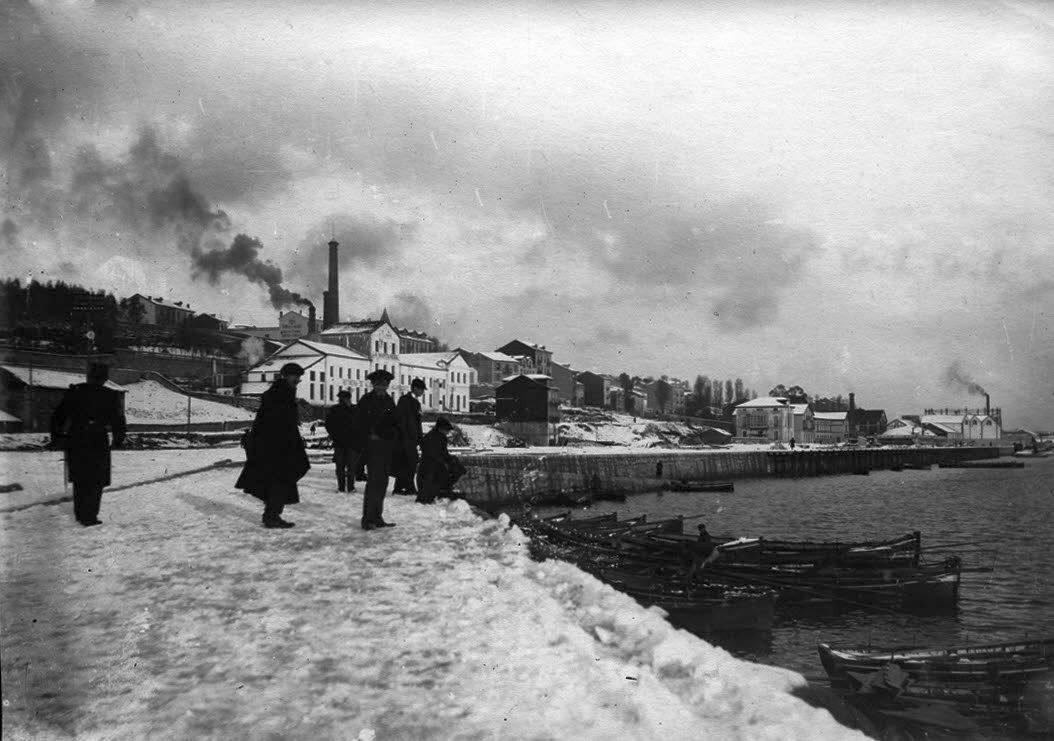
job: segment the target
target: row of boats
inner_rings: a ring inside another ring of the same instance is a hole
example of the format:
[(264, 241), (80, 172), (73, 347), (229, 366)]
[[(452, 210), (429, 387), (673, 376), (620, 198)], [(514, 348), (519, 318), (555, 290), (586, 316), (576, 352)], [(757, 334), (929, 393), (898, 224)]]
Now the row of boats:
[[(919, 531), (880, 541), (846, 542), (711, 537), (703, 527), (698, 535), (684, 533), (685, 517), (651, 520), (644, 516), (621, 519), (614, 513), (576, 520), (567, 514), (522, 517), (518, 523), (530, 536), (535, 557), (567, 559), (644, 604), (661, 606), (677, 624), (703, 634), (737, 630), (769, 630), (780, 610), (820, 604), (888, 611), (932, 610), (956, 605), (963, 566), (957, 555), (927, 562)], [(1054, 639), (937, 648), (852, 646), (821, 643), (817, 649), (832, 688), (861, 700), (868, 713), (919, 723), (920, 727), (966, 732), (978, 718), (997, 719), (1054, 729), (1044, 714), (1054, 703)]]

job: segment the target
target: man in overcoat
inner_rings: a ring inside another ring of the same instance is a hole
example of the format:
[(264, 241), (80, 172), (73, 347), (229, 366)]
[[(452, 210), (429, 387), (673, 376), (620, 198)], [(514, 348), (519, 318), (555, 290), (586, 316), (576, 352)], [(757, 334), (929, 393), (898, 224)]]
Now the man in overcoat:
[(261, 404), (251, 429), (245, 439), (246, 463), (235, 486), (262, 500), (265, 504), (262, 522), (265, 528), (290, 528), (295, 524), (281, 518), (285, 505), (299, 503), (297, 483), (310, 468), (304, 443), (299, 431), (299, 413), (295, 390), (305, 370), (297, 363), (285, 363), (273, 385), (261, 396)]
[(73, 485), (74, 512), (77, 521), (84, 527), (102, 524), (98, 517), (103, 489), (111, 483), (111, 448), (120, 448), (125, 435), (126, 425), (120, 393), (105, 387), (110, 372), (106, 364), (94, 363), (89, 366), (86, 383), (71, 385), (53, 414), (51, 420), (51, 438), (53, 447), (65, 449), (68, 479)]
[(396, 418), (398, 430), (398, 449), (395, 458), (395, 472), (396, 478), (393, 493), (402, 494), (416, 494), (415, 477), (419, 460), (418, 447), (423, 436), (421, 420), (421, 404), (419, 400), (423, 395), (426, 387), (423, 378), (413, 378), (410, 391), (401, 397), (396, 407)]
[(338, 392), (338, 403), (328, 410), (325, 420), (325, 427), (333, 443), (333, 460), (335, 464), (338, 492), (355, 491), (355, 475), (357, 465), (363, 446), (357, 442), (357, 437), (354, 423), (355, 409), (351, 401), (351, 392), (347, 389), (343, 389)]
[(465, 472), (464, 466), (448, 450), (448, 440), (453, 431), (453, 426), (446, 418), (440, 417), (431, 430), (421, 440), (421, 460), (417, 476), (418, 492), (416, 501), (420, 503), (433, 503), (437, 496), (448, 495), (456, 482)]
[(378, 369), (366, 376), (372, 385), (372, 390), (360, 400), (356, 407), (356, 426), (366, 440), (366, 456), (367, 478), (363, 501), (362, 528), (366, 530), (395, 526), (383, 520), (383, 504), (387, 489), (390, 469), (397, 433), (395, 404), (387, 391), (393, 376), (389, 371)]

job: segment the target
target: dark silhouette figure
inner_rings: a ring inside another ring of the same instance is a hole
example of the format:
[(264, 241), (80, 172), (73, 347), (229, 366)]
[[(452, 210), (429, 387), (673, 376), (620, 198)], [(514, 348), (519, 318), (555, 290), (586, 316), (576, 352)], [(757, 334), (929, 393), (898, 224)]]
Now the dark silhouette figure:
[(449, 437), (453, 431), (453, 427), (449, 421), (441, 417), (437, 421), (432, 430), (422, 438), (421, 449), (422, 457), (417, 477), (418, 487), (417, 503), (433, 503), (437, 496), (449, 496), (454, 485), (465, 472), (465, 468), (448, 450)]
[[(102, 524), (98, 517), (103, 489), (111, 483), (111, 449), (122, 446), (126, 430), (126, 425), (120, 393), (105, 387), (109, 372), (107, 365), (95, 363), (88, 368), (87, 383), (71, 385), (51, 417), (52, 446), (65, 450), (67, 470), (66, 476), (73, 486), (74, 512), (77, 520), (83, 527)], [(109, 437), (111, 432), (113, 437), (112, 446)]]
[(365, 446), (360, 435), (356, 434), (355, 423), (355, 407), (351, 404), (351, 392), (343, 388), (338, 394), (338, 403), (327, 411), (324, 425), (333, 443), (333, 460), (335, 464), (338, 492), (355, 491), (355, 476), (356, 468)]
[(304, 371), (297, 363), (287, 363), (281, 368), (279, 377), (261, 397), (261, 404), (251, 429), (244, 439), (246, 451), (246, 463), (235, 486), (262, 500), (265, 504), (262, 522), (265, 528), (291, 528), (294, 524), (281, 518), (285, 505), (299, 503), (297, 483), (310, 468), (304, 443), (299, 431), (299, 411), (296, 400), (295, 390)]
[(396, 419), (398, 431), (398, 446), (395, 457), (394, 464), (396, 478), (393, 494), (416, 494), (415, 477), (419, 460), (418, 447), (423, 436), (421, 420), (421, 405), (419, 399), (425, 392), (425, 382), (419, 378), (414, 378), (411, 383), (411, 390), (401, 397), (396, 407)]
[(366, 530), (395, 526), (383, 520), (383, 504), (387, 489), (391, 463), (397, 436), (396, 412), (395, 405), (387, 390), (393, 375), (381, 368), (366, 376), (372, 385), (371, 392), (362, 398), (356, 406), (356, 428), (365, 441), (367, 476), (363, 502), (362, 528)]

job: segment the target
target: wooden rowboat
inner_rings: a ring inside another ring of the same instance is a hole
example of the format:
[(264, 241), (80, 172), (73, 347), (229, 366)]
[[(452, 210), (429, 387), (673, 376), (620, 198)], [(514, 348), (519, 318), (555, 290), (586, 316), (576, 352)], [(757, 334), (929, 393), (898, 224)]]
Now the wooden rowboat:
[(1054, 676), (1054, 638), (983, 644), (970, 644), (946, 647), (877, 647), (819, 644), (818, 651), (822, 665), (833, 683), (845, 683), (851, 678), (849, 673), (864, 674), (877, 671), (890, 664), (895, 664), (907, 673), (916, 683), (964, 688), (987, 685), (998, 686), (1027, 683), (1038, 677)]

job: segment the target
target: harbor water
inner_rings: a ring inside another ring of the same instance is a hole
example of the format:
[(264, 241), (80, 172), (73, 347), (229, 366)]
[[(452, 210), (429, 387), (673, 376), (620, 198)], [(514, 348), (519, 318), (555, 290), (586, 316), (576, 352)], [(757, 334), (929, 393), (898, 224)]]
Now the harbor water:
[[(883, 539), (920, 529), (924, 560), (937, 560), (946, 555), (960, 555), (965, 569), (992, 569), (963, 574), (958, 606), (934, 613), (910, 614), (890, 610), (846, 607), (781, 613), (771, 634), (760, 636), (706, 636), (740, 656), (793, 669), (809, 677), (824, 675), (815, 651), (818, 642), (936, 645), (1007, 640), (1029, 636), (1054, 635), (1054, 456), (1027, 461), (1024, 468), (873, 471), (868, 476), (848, 475), (792, 479), (780, 478), (736, 480), (734, 493), (653, 492), (630, 496), (625, 502), (600, 502), (573, 514), (581, 518), (616, 510), (621, 517), (645, 514), (654, 519), (675, 516), (699, 516), (686, 523), (685, 531), (694, 532), (696, 523), (705, 522), (712, 535), (846, 541)], [(953, 543), (970, 545), (931, 551), (926, 547)], [(553, 506), (538, 514), (561, 511)]]

